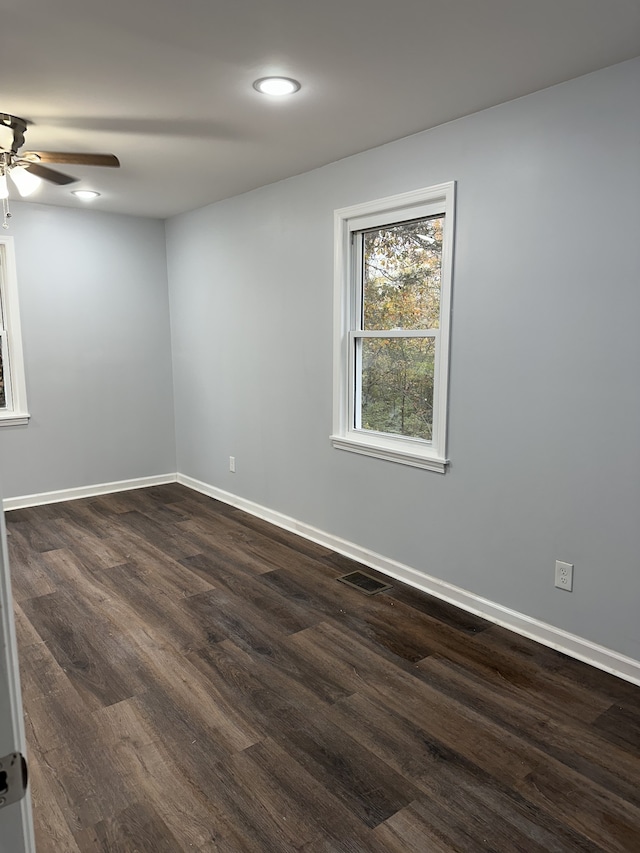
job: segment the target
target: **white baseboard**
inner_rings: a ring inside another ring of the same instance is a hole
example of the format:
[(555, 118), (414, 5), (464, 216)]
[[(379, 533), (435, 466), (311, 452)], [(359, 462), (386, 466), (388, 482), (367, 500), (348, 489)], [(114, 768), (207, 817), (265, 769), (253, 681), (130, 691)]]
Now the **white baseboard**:
[(236, 507), (250, 514), (326, 547), (433, 596), (531, 639), (640, 686), (640, 662), (624, 655), (465, 590), (403, 564), (266, 507), (185, 475), (172, 473), (3, 499), (3, 507), (6, 511), (176, 482), (215, 499)]
[(176, 482), (178, 476), (175, 473), (160, 475), (73, 488), (30, 495), (3, 499), (3, 509), (6, 511), (96, 496), (123, 491), (136, 489)]
[(386, 575), (408, 584), (422, 591), (549, 647), (640, 686), (640, 662), (607, 648), (479, 596), (469, 591), (425, 574), (405, 565), (268, 508), (182, 474), (177, 474), (177, 481), (194, 490), (221, 501), (353, 559)]

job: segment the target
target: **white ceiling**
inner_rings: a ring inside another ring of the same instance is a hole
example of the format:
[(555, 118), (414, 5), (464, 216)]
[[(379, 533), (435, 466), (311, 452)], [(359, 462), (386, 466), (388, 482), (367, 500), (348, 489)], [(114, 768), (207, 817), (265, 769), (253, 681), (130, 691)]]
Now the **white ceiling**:
[[(122, 169), (62, 167), (81, 179), (76, 188), (94, 188), (102, 193), (93, 208), (162, 218), (255, 188), (640, 54), (640, 0), (312, 0), (17, 0), (2, 0), (0, 11), (0, 110), (31, 120), (25, 149), (116, 153)], [(300, 92), (285, 101), (268, 98), (252, 90), (254, 79), (271, 73), (295, 77), (303, 84)], [(31, 201), (80, 206), (65, 187), (43, 186)]]

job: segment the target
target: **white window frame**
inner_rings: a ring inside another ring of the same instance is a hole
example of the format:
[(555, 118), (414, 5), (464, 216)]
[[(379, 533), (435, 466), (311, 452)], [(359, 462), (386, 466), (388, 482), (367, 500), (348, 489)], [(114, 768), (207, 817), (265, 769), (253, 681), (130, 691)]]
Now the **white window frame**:
[[(455, 211), (455, 182), (449, 182), (337, 210), (334, 214), (334, 401), (332, 444), (335, 448), (443, 473), (448, 463), (446, 454), (451, 300)], [(360, 305), (362, 284), (360, 272), (362, 263), (353, 233), (435, 215), (444, 215), (441, 273), (440, 318), (439, 328), (413, 332), (396, 332), (392, 330), (362, 334)], [(418, 438), (392, 435), (356, 428), (356, 395), (358, 380), (355, 340), (364, 337), (412, 336), (433, 338), (436, 342), (432, 437), (430, 441)]]
[(26, 387), (20, 318), (14, 244), (12, 236), (0, 236), (0, 345), (2, 349), (5, 390), (6, 408), (0, 410), (0, 427), (4, 426), (27, 425), (30, 417), (27, 406)]

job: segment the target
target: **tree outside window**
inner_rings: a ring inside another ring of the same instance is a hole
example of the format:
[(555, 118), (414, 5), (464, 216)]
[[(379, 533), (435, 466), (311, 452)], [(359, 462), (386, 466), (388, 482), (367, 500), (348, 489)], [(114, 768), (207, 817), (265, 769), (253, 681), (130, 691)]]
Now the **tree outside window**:
[(336, 448), (443, 472), (446, 466), (446, 441), (450, 303), (451, 297), (455, 184), (449, 183), (335, 211), (335, 236), (334, 428), (331, 441)]

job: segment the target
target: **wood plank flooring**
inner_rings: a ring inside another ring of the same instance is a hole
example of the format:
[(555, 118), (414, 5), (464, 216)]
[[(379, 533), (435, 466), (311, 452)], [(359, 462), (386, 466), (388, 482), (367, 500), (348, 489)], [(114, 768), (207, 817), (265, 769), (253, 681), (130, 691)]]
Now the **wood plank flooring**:
[(179, 853), (193, 850), (226, 853), (472, 853), (486, 851), (639, 853), (640, 849), (640, 689), (394, 582), (393, 590), (370, 598), (334, 580), (359, 566), (343, 557), (176, 484), (11, 512), (7, 516), (38, 853)]

